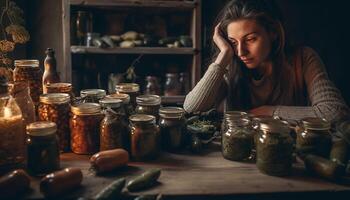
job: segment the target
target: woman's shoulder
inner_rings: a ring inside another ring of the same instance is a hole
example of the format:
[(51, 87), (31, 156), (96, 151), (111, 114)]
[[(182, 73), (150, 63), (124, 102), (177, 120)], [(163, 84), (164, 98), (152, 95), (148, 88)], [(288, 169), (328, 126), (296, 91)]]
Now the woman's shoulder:
[(301, 46), (300, 48), (299, 46), (296, 52), (301, 54), (302, 61), (303, 63), (307, 63), (322, 62), (320, 57), (318, 53), (312, 48), (308, 46)]

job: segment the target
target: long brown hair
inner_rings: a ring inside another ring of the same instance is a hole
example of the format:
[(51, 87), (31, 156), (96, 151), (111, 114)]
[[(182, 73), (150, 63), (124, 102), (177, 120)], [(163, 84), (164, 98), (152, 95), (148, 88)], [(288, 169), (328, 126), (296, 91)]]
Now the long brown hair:
[[(290, 86), (287, 81), (283, 81), (284, 77), (283, 73), (285, 64), (287, 56), (291, 50), (291, 49), (286, 39), (283, 23), (282, 16), (276, 3), (272, 0), (231, 0), (223, 7), (218, 16), (214, 25), (220, 23), (220, 27), (219, 27), (225, 38), (227, 38), (227, 26), (232, 22), (244, 19), (251, 19), (256, 21), (260, 25), (269, 33), (273, 33), (276, 37), (272, 44), (272, 47), (269, 56), (273, 63), (273, 78), (275, 87), (274, 90), (279, 91), (274, 97), (271, 97), (273, 103), (273, 99), (278, 99), (280, 95), (283, 95), (281, 91), (288, 90)], [(250, 107), (249, 102), (249, 90), (247, 87), (247, 80), (248, 70), (238, 58), (233, 60), (228, 68), (228, 72), (226, 79), (229, 87), (228, 95), (234, 95), (234, 99), (240, 99), (241, 102), (244, 102), (247, 109)], [(220, 51), (213, 42), (212, 47), (212, 62), (214, 61), (220, 52)], [(240, 86), (247, 88), (241, 90), (240, 94), (232, 93)], [(230, 110), (232, 106), (231, 106), (228, 105)]]

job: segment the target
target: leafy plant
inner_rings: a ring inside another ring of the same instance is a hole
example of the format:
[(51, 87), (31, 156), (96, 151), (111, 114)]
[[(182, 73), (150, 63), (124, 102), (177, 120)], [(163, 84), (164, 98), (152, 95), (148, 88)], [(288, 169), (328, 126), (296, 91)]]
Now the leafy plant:
[(0, 67), (8, 68), (13, 66), (13, 60), (9, 57), (9, 53), (14, 51), (16, 44), (24, 44), (30, 40), (30, 36), (27, 30), (25, 29), (24, 24), (25, 23), (23, 15), (24, 13), (22, 9), (18, 7), (14, 1), (8, 0), (2, 0), (0, 3), (0, 61)]

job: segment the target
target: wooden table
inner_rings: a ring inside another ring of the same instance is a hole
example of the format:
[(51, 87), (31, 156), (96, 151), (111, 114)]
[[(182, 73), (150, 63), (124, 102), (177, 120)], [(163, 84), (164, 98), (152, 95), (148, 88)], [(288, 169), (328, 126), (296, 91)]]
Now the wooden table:
[[(128, 167), (102, 176), (96, 176), (93, 172), (89, 171), (89, 156), (76, 155), (72, 153), (61, 154), (61, 165), (63, 168), (72, 166), (82, 168), (84, 177), (81, 187), (70, 194), (66, 195), (67, 198), (86, 197), (94, 196), (100, 190), (118, 177), (125, 177), (128, 179), (143, 172), (144, 170), (156, 167), (162, 169), (162, 173), (159, 179), (159, 185), (139, 193), (127, 193), (126, 199), (131, 199), (140, 194), (155, 194), (162, 193), (164, 199), (234, 199), (266, 199), (292, 199), (309, 197), (313, 199), (323, 197), (326, 199), (334, 199), (343, 195), (350, 195), (350, 186), (341, 185), (326, 181), (319, 178), (312, 177), (306, 173), (301, 163), (294, 164), (293, 174), (288, 177), (276, 177), (261, 174), (254, 163), (240, 162), (235, 162), (223, 159), (219, 147), (217, 146), (200, 155), (194, 155), (189, 153), (181, 154), (162, 153), (160, 157), (156, 160), (144, 163), (140, 162), (130, 162)], [(43, 198), (39, 191), (38, 185), (39, 179), (34, 178), (32, 184), (33, 191), (26, 197), (32, 199)]]

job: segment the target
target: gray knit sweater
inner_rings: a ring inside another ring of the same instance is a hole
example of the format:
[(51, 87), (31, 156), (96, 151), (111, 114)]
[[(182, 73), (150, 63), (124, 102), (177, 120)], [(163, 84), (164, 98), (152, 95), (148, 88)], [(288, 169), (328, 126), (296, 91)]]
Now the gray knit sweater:
[[(329, 79), (323, 63), (315, 51), (310, 48), (304, 47), (302, 50), (302, 72), (305, 85), (307, 92), (307, 98), (310, 105), (302, 106), (295, 106), (296, 104), (291, 97), (289, 102), (277, 102), (273, 107), (275, 115), (287, 120), (290, 119), (298, 120), (305, 117), (321, 117), (333, 122), (341, 118), (345, 115), (349, 115), (349, 109), (345, 103), (339, 91)], [(228, 88), (227, 78), (225, 79), (227, 71), (225, 68), (214, 63), (212, 63), (208, 68), (206, 72), (202, 78), (192, 90), (187, 95), (184, 104), (184, 108), (187, 112), (204, 111), (214, 107), (224, 99), (227, 101), (235, 101), (235, 97), (229, 97), (227, 88)], [(250, 96), (252, 104), (250, 109), (264, 105), (268, 102), (273, 86), (269, 77), (263, 77), (260, 81), (251, 80), (249, 86)]]

